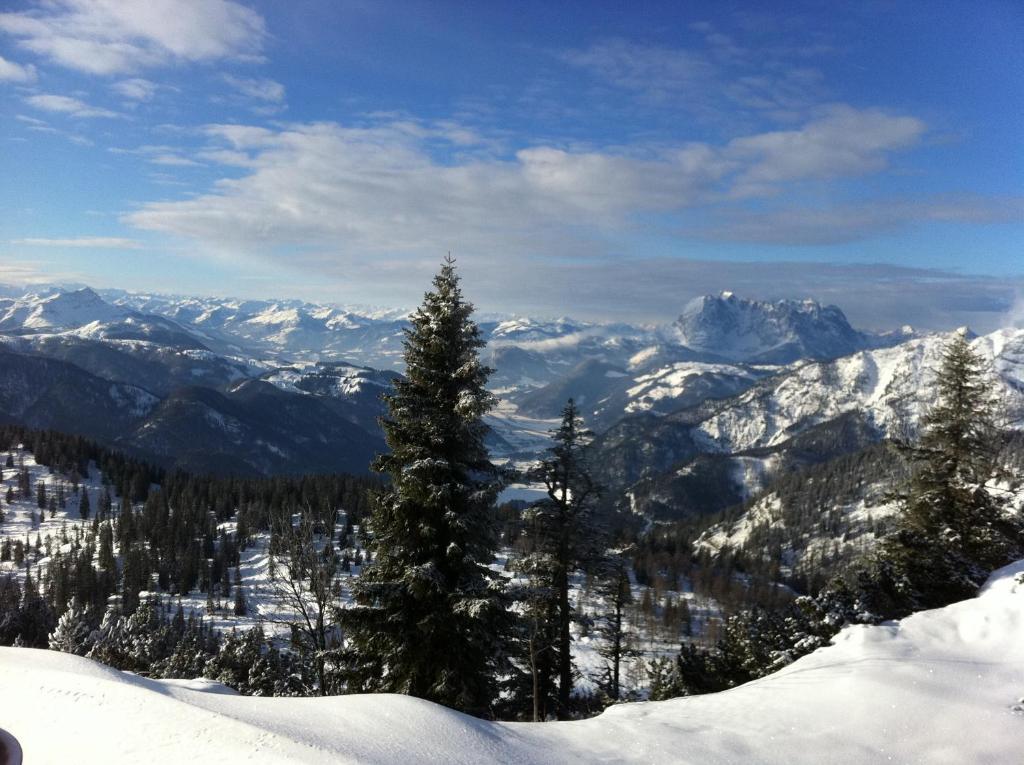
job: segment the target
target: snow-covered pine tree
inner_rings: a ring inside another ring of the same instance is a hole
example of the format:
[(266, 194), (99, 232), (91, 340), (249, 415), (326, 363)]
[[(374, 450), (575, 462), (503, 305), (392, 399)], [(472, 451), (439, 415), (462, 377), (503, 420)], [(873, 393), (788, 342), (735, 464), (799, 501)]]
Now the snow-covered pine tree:
[[(594, 515), (598, 489), (590, 474), (583, 452), (591, 434), (584, 427), (574, 401), (570, 398), (563, 410), (561, 424), (552, 434), (554, 443), (533, 476), (546, 487), (547, 496), (526, 511), (524, 535), (531, 549), (519, 562), (520, 569), (526, 573), (538, 591), (549, 592), (550, 604), (532, 603), (531, 609), (543, 608), (542, 618), (552, 621), (537, 634), (554, 636), (554, 644), (542, 647), (533, 646), (533, 656), (544, 650), (554, 657), (553, 670), (558, 679), (557, 715), (563, 719), (569, 716), (573, 677), (570, 629), (573, 611), (569, 595), (571, 575), (578, 569), (595, 570), (603, 559), (605, 546), (603, 529)], [(531, 669), (534, 674), (547, 664), (534, 662)], [(545, 687), (549, 683), (542, 679), (540, 686)]]
[(501, 471), (491, 463), (484, 441), (488, 428), (482, 418), (495, 402), (485, 386), (490, 371), (478, 358), (484, 341), (471, 317), (474, 307), (463, 298), (453, 259), (447, 258), (410, 322), (404, 343), (405, 378), (396, 381), (394, 392), (385, 397), (389, 415), (381, 421), (390, 453), (379, 457), (374, 468), (391, 476), (390, 489), (377, 497), (369, 522), (374, 563), (366, 568), (353, 589), (356, 606), (345, 611), (348, 641), (355, 659), (352, 685), (366, 691), (398, 692), (413, 695), (486, 717), (496, 697), (496, 676), (503, 670), (502, 621), (508, 617), (497, 576), (489, 570), (498, 543), (494, 501), (502, 483)]
[[(20, 607), (22, 596), (22, 591), (17, 579), (13, 576), (8, 574), (0, 577), (0, 645), (11, 645), (20, 630)], [(0, 549), (9, 555), (10, 547), (8, 538)], [(4, 554), (0, 553), (1, 560)]]
[(89, 637), (93, 644), (87, 656), (114, 667), (144, 675), (159, 674), (159, 665), (170, 656), (174, 649), (174, 637), (171, 628), (163, 614), (163, 607), (158, 596), (143, 593), (137, 608), (130, 616), (124, 616), (116, 602), (109, 605), (99, 629)]
[(541, 557), (531, 553), (520, 556), (513, 565), (520, 582), (509, 591), (517, 606), (516, 629), (512, 636), (512, 652), (523, 671), (512, 673), (506, 683), (506, 695), (513, 715), (520, 717), (527, 715), (535, 722), (547, 720), (558, 707), (558, 635), (557, 594), (551, 582), (548, 568)]
[(187, 623), (182, 630), (171, 655), (154, 666), (154, 673), (164, 678), (197, 678), (202, 676), (207, 664), (214, 655), (210, 651), (210, 639), (202, 622), (190, 616)]
[(88, 657), (112, 666), (117, 666), (120, 654), (121, 636), (123, 621), (118, 596), (112, 596), (109, 600), (100, 625), (90, 636), (91, 647), (87, 654)]
[[(944, 348), (933, 394), (934, 405), (923, 418), (923, 432), (918, 445), (907, 449), (916, 466), (903, 498), (896, 533), (883, 544), (880, 563), (891, 568), (889, 594), (896, 602), (897, 612), (937, 607), (972, 596), (993, 569), (1008, 563), (1023, 552), (1024, 534), (1019, 518), (1004, 512), (1005, 498), (991, 483), (1001, 474), (1000, 451), (1002, 436), (998, 421), (998, 406), (985, 362), (972, 348), (964, 333), (958, 333)], [(885, 613), (887, 606), (875, 607), (886, 617), (903, 613)]]
[(93, 630), (92, 621), (88, 612), (75, 597), (58, 621), (56, 627), (49, 637), (49, 649), (85, 656), (90, 647), (90, 636)]
[(225, 635), (217, 653), (208, 660), (203, 671), (203, 676), (223, 683), (245, 694), (267, 695), (265, 688), (253, 688), (249, 686), (250, 674), (254, 668), (258, 671), (253, 675), (259, 684), (263, 682), (263, 673), (266, 669), (260, 662), (264, 652), (265, 638), (262, 627), (257, 626), (239, 633), (234, 627)]

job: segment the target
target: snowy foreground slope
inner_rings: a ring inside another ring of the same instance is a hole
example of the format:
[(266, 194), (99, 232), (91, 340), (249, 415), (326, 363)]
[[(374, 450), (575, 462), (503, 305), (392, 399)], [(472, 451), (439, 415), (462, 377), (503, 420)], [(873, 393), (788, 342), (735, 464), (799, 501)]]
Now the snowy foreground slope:
[(0, 648), (0, 725), (19, 737), (29, 763), (204, 762), (536, 763), (617, 762), (730, 763), (873, 763), (877, 762), (1020, 763), (1024, 729), (1024, 561), (996, 572), (979, 598), (919, 614), (886, 626), (848, 628), (835, 642), (774, 675), (724, 693), (662, 702), (617, 706), (595, 719), (573, 723), (491, 724), (412, 698), (380, 695), (306, 699), (240, 697), (213, 683), (181, 681), (154, 682), (110, 669), (82, 658), (42, 650)]

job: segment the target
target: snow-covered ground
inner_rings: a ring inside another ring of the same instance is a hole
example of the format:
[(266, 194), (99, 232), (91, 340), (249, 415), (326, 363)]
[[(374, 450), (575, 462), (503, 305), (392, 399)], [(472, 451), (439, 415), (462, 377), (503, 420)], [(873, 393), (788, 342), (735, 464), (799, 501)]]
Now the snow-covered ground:
[(876, 627), (860, 626), (844, 629), (832, 645), (803, 658), (774, 675), (719, 694), (650, 703), (619, 705), (590, 720), (562, 723), (489, 723), (409, 697), (379, 695), (297, 699), (237, 697), (216, 684), (152, 681), (111, 669), (86, 659), (48, 651), (0, 647), (0, 722), (21, 741), (28, 763), (60, 763), (86, 760), (99, 763), (255, 762), (278, 763), (584, 763), (607, 762), (680, 763), (1009, 763), (1020, 762), (1024, 711), (1024, 561), (996, 572), (980, 597)]
[[(114, 514), (118, 510), (120, 499), (114, 486), (104, 487), (102, 474), (90, 463), (88, 478), (79, 479), (79, 491), (74, 491), (69, 477), (51, 471), (45, 466), (37, 464), (32, 454), (19, 446), (9, 452), (0, 450), (0, 466), (9, 454), (13, 457), (15, 467), (2, 467), (0, 482), (0, 543), (8, 538), (13, 542), (20, 540), (32, 549), (28, 559), (34, 576), (49, 563), (44, 546), (37, 555), (35, 548), (37, 540), (44, 543), (48, 536), (53, 541), (52, 549), (62, 548), (65, 553), (71, 548), (62, 538), (72, 539), (78, 528), (80, 534), (92, 526), (92, 518), (99, 508), (101, 495), (106, 490), (110, 493)], [(65, 507), (58, 506), (54, 514), (47, 508), (41, 513), (37, 503), (37, 486), (40, 482), (45, 485), (47, 498), (57, 496), (61, 486), (64, 495)], [(18, 472), (22, 468), (28, 469), (31, 492), (27, 497), (17, 496)], [(13, 561), (0, 561), (0, 575), (13, 574), (24, 582), (25, 567), (16, 565)], [(79, 510), (83, 492), (88, 492), (91, 511), (88, 521), (83, 521)], [(15, 490), (10, 504), (5, 498), (8, 487)]]

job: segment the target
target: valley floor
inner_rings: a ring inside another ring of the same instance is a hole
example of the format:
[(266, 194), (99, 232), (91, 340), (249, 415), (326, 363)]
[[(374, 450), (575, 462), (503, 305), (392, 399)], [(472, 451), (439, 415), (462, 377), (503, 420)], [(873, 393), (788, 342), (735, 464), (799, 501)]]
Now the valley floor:
[(768, 677), (720, 694), (614, 707), (595, 719), (566, 723), (489, 723), (419, 700), (398, 696), (357, 696), (297, 699), (240, 697), (222, 686), (201, 681), (152, 681), (111, 669), (86, 659), (49, 651), (0, 647), (0, 724), (20, 739), (28, 762), (165, 763), (188, 761), (315, 763), (501, 762), (506, 763), (662, 762), (683, 763), (874, 763), (878, 762), (979, 763), (1019, 763), (1024, 732), (1024, 561), (996, 572), (979, 597), (882, 626), (846, 628), (833, 643)]

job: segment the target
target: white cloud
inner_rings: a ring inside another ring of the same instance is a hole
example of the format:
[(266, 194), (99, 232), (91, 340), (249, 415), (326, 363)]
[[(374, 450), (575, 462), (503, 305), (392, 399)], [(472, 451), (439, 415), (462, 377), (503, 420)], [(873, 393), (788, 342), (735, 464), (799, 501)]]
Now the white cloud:
[(769, 132), (733, 140), (727, 146), (725, 154), (748, 166), (739, 176), (734, 192), (739, 195), (763, 193), (767, 186), (787, 181), (863, 175), (885, 169), (889, 153), (911, 146), (917, 142), (926, 130), (925, 123), (914, 117), (888, 114), (876, 109), (859, 110), (844, 105), (830, 107), (824, 116), (795, 130)]
[(224, 74), (223, 80), (245, 96), (270, 103), (279, 104), (283, 102), (285, 97), (285, 87), (280, 83), (270, 79), (256, 78), (242, 78)]
[(35, 10), (18, 13), (0, 13), (0, 31), (16, 38), (21, 47), (66, 67), (93, 74), (105, 75), (131, 73), (144, 68), (183, 62), (207, 62), (223, 59), (259, 59), (266, 32), (264, 19), (258, 13), (232, 0), (147, 0), (143, 2), (127, 2), (123, 0), (54, 0), (39, 5)]
[(141, 78), (129, 78), (112, 84), (110, 88), (120, 95), (133, 101), (148, 101), (152, 99), (159, 88), (157, 84), (149, 80)]
[(76, 238), (26, 238), (11, 240), (11, 244), (17, 245), (39, 247), (78, 248), (119, 249), (138, 249), (142, 248), (142, 243), (134, 239), (115, 237), (78, 237)]
[(0, 56), (0, 81), (4, 81), (20, 83), (33, 83), (37, 78), (37, 71), (33, 65), (22, 65), (8, 60)]
[(709, 224), (690, 230), (694, 235), (711, 240), (776, 245), (831, 245), (863, 240), (880, 235), (901, 231), (913, 226), (930, 222), (972, 224), (1024, 223), (1024, 198), (990, 198), (973, 196), (932, 197), (924, 200), (889, 199), (855, 204), (838, 204), (826, 207), (816, 206), (785, 207), (767, 212), (752, 213), (745, 210), (735, 210), (716, 216)]
[(231, 166), (249, 168), (246, 176), (220, 180), (213, 192), (188, 200), (148, 204), (125, 218), (134, 226), (192, 237), (220, 251), (243, 251), (290, 244), (327, 244), (345, 249), (414, 252), (447, 241), (478, 249), (536, 247), (539, 240), (579, 247), (576, 237), (565, 234), (567, 226), (594, 225), (601, 229), (621, 225), (634, 208), (664, 209), (693, 197), (700, 174), (686, 174), (683, 158), (641, 159), (602, 154), (574, 154), (551, 148), (526, 149), (511, 158), (470, 156), (446, 163), (434, 159), (430, 148), (450, 134), (449, 149), (467, 137), (458, 131), (416, 130), (404, 121), (367, 128), (344, 127), (331, 122), (296, 125), (280, 131), (241, 125), (212, 125), (206, 130), (215, 143), (203, 158), (221, 158)]
[(332, 123), (297, 124), (281, 129), (242, 125), (209, 125), (205, 130), (211, 144), (195, 156), (245, 173), (227, 173), (209, 192), (183, 200), (147, 203), (124, 218), (132, 226), (192, 238), (211, 251), (233, 254), (289, 249), (288, 258), (297, 259), (294, 247), (327, 248), (352, 257), (365, 252), (414, 253), (436, 250), (443, 242), (473, 252), (582, 254), (607, 251), (615, 238), (642, 220), (658, 217), (660, 228), (683, 230), (681, 220), (689, 211), (708, 206), (742, 209), (746, 199), (784, 196), (793, 182), (837, 179), (883, 170), (891, 153), (911, 147), (925, 126), (915, 118), (836, 106), (797, 130), (756, 134), (719, 145), (700, 143), (628, 153), (609, 150), (573, 151), (555, 146), (533, 146), (510, 155), (483, 151), (459, 154), (466, 137), (457, 125), (436, 126), (405, 119), (379, 123), (370, 127), (348, 127)]
[(134, 148), (108, 147), (108, 151), (114, 154), (125, 155), (134, 155), (144, 157), (148, 163), (165, 166), (179, 166), (183, 167), (200, 166), (201, 163), (181, 154), (175, 147), (167, 145), (142, 145)]
[(40, 94), (27, 97), (25, 101), (35, 108), (49, 112), (62, 113), (81, 118), (115, 118), (122, 115), (107, 109), (92, 106), (76, 98), (52, 94)]

